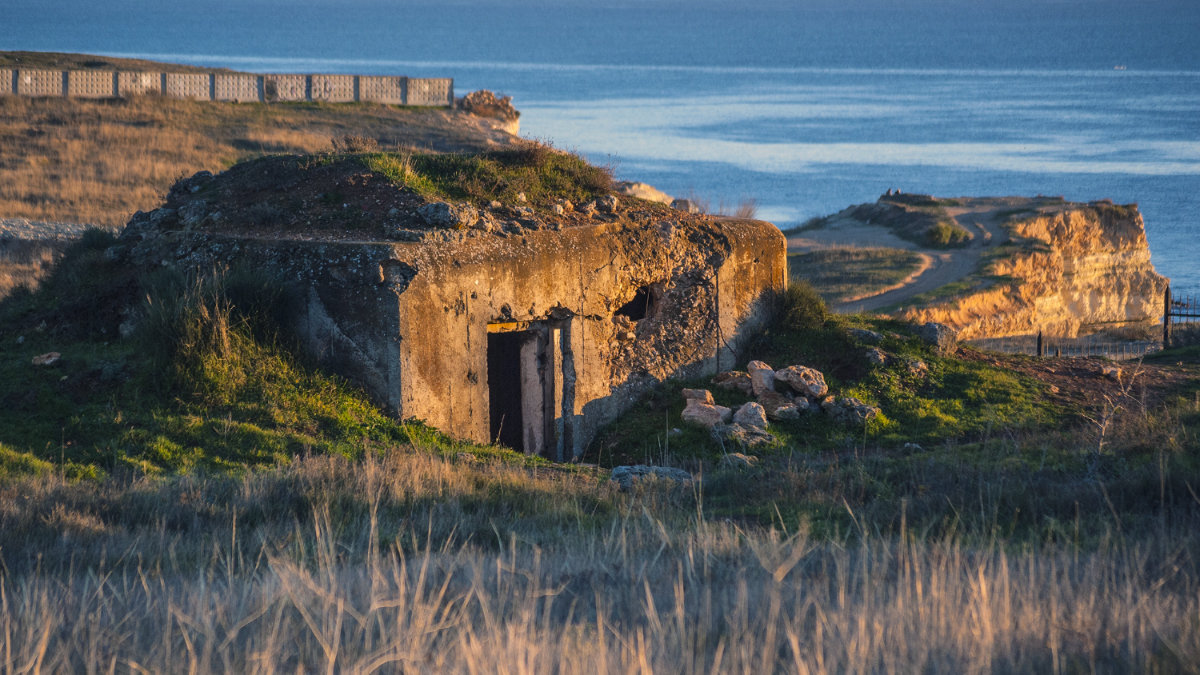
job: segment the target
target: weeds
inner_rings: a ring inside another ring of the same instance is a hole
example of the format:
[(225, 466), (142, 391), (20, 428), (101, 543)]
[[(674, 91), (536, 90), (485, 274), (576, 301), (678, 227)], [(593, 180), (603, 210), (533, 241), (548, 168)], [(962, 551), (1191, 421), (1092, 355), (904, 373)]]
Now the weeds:
[(561, 198), (580, 204), (610, 191), (612, 176), (607, 169), (591, 165), (578, 156), (560, 151), (542, 143), (526, 142), (516, 149), (473, 154), (415, 154), (371, 153), (360, 156), (362, 163), (368, 168), (384, 175), (394, 182), (409, 188), (429, 198), (470, 200), (482, 206), (494, 200), (510, 204), (520, 203), (519, 195), (524, 195), (526, 203), (546, 208)]

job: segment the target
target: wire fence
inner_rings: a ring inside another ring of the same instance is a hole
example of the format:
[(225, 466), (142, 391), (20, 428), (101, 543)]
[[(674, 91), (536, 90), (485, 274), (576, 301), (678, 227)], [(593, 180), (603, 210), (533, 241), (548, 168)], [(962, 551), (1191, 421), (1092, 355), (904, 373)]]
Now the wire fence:
[(967, 343), (983, 350), (1011, 354), (1024, 354), (1032, 356), (1063, 357), (1102, 357), (1114, 360), (1129, 360), (1139, 358), (1162, 349), (1161, 342), (1154, 340), (1142, 340), (1136, 341), (1120, 340), (1099, 336), (1088, 336), (1076, 338), (1061, 338), (1030, 335), (972, 340)]

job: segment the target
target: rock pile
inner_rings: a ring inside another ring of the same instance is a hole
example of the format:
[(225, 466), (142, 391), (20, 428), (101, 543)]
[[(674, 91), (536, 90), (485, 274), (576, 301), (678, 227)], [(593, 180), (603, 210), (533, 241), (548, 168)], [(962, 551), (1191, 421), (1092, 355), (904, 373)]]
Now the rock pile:
[(709, 429), (713, 438), (719, 442), (730, 442), (744, 449), (771, 445), (777, 442), (769, 430), (770, 421), (797, 419), (803, 414), (823, 413), (839, 423), (862, 426), (879, 414), (880, 410), (855, 398), (831, 396), (823, 374), (818, 370), (801, 365), (791, 365), (776, 371), (764, 362), (756, 360), (748, 363), (746, 371), (729, 371), (720, 373), (711, 380), (717, 387), (755, 398), (740, 406), (736, 412), (727, 407), (716, 405), (710, 391), (702, 389), (683, 389), (687, 403), (682, 415), (683, 422)]

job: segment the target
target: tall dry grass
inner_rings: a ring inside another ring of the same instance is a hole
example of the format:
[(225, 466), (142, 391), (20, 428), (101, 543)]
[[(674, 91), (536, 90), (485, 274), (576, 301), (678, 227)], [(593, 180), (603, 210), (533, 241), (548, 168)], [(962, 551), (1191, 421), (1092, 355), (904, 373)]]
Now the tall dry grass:
[(1001, 544), (969, 547), (952, 536), (932, 540), (917, 533), (827, 541), (810, 540), (803, 528), (748, 531), (729, 521), (711, 522), (691, 495), (651, 489), (626, 496), (584, 474), (445, 460), (424, 453), (398, 452), (359, 463), (320, 456), (240, 480), (211, 478), (131, 479), (101, 484), (67, 484), (50, 475), (7, 483), (0, 497), (4, 569), (0, 596), (0, 672), (171, 671), (478, 672), (906, 672), (1188, 671), (1200, 664), (1200, 579), (1190, 522), (1129, 538), (1117, 531), (1089, 551), (1055, 543), (1007, 551)]
[(203, 170), (220, 171), (239, 159), (273, 153), (310, 153), (329, 149), (331, 139), (349, 134), (377, 139), (383, 146), (444, 150), (478, 149), (504, 143), (506, 137), (468, 116), (440, 110), (414, 110), (369, 104), (347, 105), (305, 104), (272, 105), (182, 101), (153, 97), (108, 101), (0, 96), (0, 216), (28, 218), (37, 221), (83, 222), (108, 227), (121, 227), (135, 211), (156, 208), (175, 179)]

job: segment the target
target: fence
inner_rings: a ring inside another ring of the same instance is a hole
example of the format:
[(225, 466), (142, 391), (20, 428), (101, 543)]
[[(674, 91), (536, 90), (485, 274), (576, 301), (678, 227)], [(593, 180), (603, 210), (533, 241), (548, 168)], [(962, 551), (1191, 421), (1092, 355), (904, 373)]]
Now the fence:
[(1077, 338), (1065, 338), (1045, 337), (1041, 335), (1031, 335), (1000, 338), (988, 338), (969, 341), (971, 345), (984, 350), (1012, 354), (1024, 354), (1032, 356), (1083, 357), (1096, 356), (1117, 360), (1125, 360), (1138, 358), (1161, 349), (1162, 345), (1157, 340), (1142, 340), (1138, 341), (1116, 340), (1099, 336), (1088, 336)]
[(1172, 294), (1169, 284), (1164, 291), (1163, 342), (1164, 347), (1194, 344), (1197, 340), (1200, 327), (1200, 299), (1190, 295), (1177, 297)]
[(341, 102), (374, 102), (392, 105), (452, 107), (454, 102), (452, 78), (413, 78), (398, 76), (304, 74), (262, 74), (219, 72), (205, 73), (173, 73), (91, 70), (0, 69), (0, 94), (36, 97), (105, 98), (121, 98), (140, 95), (159, 95), (171, 98), (236, 102), (281, 102), (296, 101)]

